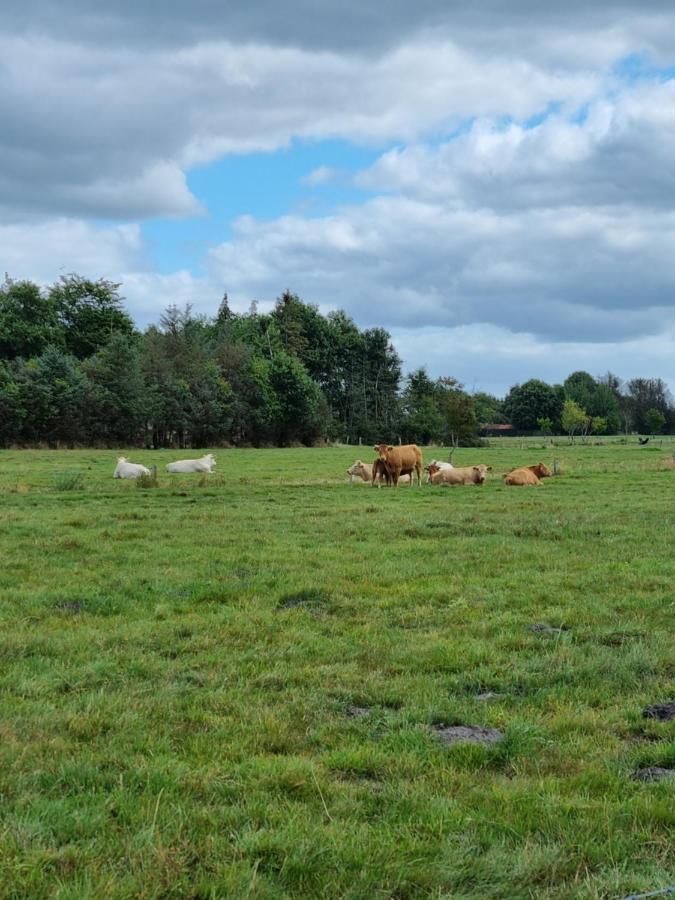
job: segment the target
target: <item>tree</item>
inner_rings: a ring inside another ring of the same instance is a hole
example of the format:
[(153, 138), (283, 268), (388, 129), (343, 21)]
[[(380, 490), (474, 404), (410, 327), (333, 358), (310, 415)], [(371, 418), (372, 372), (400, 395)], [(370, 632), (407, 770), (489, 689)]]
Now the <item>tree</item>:
[(542, 418), (549, 418), (554, 424), (554, 428), (560, 421), (564, 399), (562, 389), (536, 379), (532, 379), (521, 385), (516, 385), (511, 388), (504, 402), (504, 410), (516, 428), (523, 431), (535, 431), (537, 427), (537, 419)]
[(666, 417), (659, 409), (653, 408), (649, 408), (644, 415), (644, 420), (648, 430), (651, 435), (661, 433), (666, 423)]
[(22, 404), (20, 390), (13, 373), (7, 365), (0, 361), (0, 445), (5, 446), (18, 440), (22, 424), (25, 417), (25, 410)]
[(507, 424), (507, 417), (504, 411), (504, 401), (488, 393), (482, 392), (473, 393), (474, 406), (477, 420), (481, 425), (492, 424)]
[(84, 425), (86, 416), (86, 401), (90, 388), (88, 380), (81, 370), (77, 359), (57, 347), (50, 346), (38, 357), (25, 362), (17, 372), (21, 403), (25, 412), (25, 417), (22, 435), (27, 441), (47, 441), (51, 447), (63, 443), (71, 445), (85, 441), (87, 437)]
[(566, 399), (570, 399), (574, 401), (585, 410), (592, 411), (597, 387), (595, 379), (588, 373), (584, 371), (578, 371), (573, 373), (567, 378), (563, 384)]
[(607, 421), (605, 418), (597, 416), (599, 417), (592, 417), (590, 423), (590, 429), (592, 433), (596, 435), (606, 433), (607, 429)]
[(69, 274), (60, 278), (48, 291), (48, 300), (58, 311), (58, 316), (63, 328), (66, 351), (80, 359), (87, 358), (104, 346), (116, 332), (130, 336), (134, 331), (133, 321), (123, 309), (122, 300), (118, 292), (120, 285), (104, 279), (93, 281), (76, 274)]
[(91, 384), (87, 405), (88, 433), (93, 440), (124, 445), (134, 443), (142, 433), (146, 421), (148, 409), (145, 386), (141, 370), (138, 345), (136, 340), (118, 332), (110, 341), (81, 366)]
[(587, 425), (589, 417), (585, 410), (572, 400), (565, 400), (562, 413), (562, 426), (564, 430), (569, 436), (572, 443), (574, 443), (574, 434), (583, 430)]
[(6, 276), (4, 283), (0, 288), (0, 357), (7, 360), (19, 357), (27, 358), (41, 354), (47, 345), (63, 345), (63, 330), (59, 318), (57, 305), (51, 297), (45, 296), (37, 285), (29, 281), (15, 281)]
[(551, 434), (553, 430), (553, 424), (552, 420), (548, 417), (541, 417), (537, 419), (537, 424), (540, 430), (546, 435)]
[(651, 433), (646, 418), (646, 413), (652, 408), (661, 412), (670, 431), (675, 423), (675, 411), (672, 398), (665, 382), (659, 378), (635, 378), (628, 382), (626, 389), (627, 404), (630, 408), (633, 416), (633, 425), (636, 430), (642, 433)]

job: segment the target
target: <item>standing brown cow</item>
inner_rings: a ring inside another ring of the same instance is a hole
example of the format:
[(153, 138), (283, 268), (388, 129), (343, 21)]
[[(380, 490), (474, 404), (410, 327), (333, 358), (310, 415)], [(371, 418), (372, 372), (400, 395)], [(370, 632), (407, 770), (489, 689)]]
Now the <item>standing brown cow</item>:
[(413, 472), (417, 472), (418, 485), (421, 486), (422, 454), (418, 446), (413, 444), (395, 447), (384, 444), (374, 445), (375, 451), (386, 467), (395, 487), (398, 485), (400, 474), (411, 473), (411, 483), (414, 477)]

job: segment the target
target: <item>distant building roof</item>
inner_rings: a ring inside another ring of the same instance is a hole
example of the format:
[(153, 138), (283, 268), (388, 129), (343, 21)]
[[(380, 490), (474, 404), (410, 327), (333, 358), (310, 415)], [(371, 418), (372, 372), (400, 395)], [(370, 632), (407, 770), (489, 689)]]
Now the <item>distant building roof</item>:
[(482, 430), (510, 431), (515, 430), (514, 426), (511, 424), (500, 424), (488, 423), (480, 426)]

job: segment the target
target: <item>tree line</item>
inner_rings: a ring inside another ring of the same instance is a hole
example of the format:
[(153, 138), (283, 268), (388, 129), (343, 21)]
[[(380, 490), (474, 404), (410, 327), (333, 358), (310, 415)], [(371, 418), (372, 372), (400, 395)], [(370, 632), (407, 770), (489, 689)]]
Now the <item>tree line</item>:
[(520, 431), (568, 432), (574, 413), (580, 421), (570, 433), (674, 430), (675, 414), (672, 399), (661, 379), (635, 379), (624, 386), (613, 374), (600, 379), (578, 371), (557, 387), (534, 380), (513, 387), (504, 400), (484, 393), (470, 395), (453, 377), (432, 379), (420, 368), (403, 378), (401, 361), (386, 329), (361, 329), (341, 310), (324, 315), (289, 291), (282, 293), (270, 313), (260, 313), (255, 303), (243, 315), (232, 311), (225, 294), (214, 317), (194, 315), (190, 307), (169, 306), (157, 322), (140, 332), (124, 307), (119, 284), (69, 274), (44, 289), (31, 281), (6, 279), (0, 287), (0, 443), (4, 445), (201, 447), (219, 445), (279, 446), (337, 440), (349, 443), (386, 441), (465, 445), (477, 442), (483, 424), (511, 423)]

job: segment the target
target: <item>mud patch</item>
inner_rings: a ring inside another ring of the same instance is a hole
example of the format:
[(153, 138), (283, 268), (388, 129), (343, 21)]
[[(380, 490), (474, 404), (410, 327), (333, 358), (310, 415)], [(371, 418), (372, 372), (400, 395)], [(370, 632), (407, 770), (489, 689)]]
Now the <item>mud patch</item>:
[(675, 718), (675, 700), (653, 705), (647, 707), (642, 711), (642, 715), (644, 718), (655, 719), (662, 721), (669, 721)]
[(320, 588), (310, 588), (285, 594), (278, 599), (277, 610), (286, 610), (298, 608), (305, 609), (316, 612), (329, 606), (332, 600), (330, 593)]
[(351, 706), (347, 708), (347, 714), (349, 717), (357, 719), (366, 717), (370, 715), (373, 710), (369, 707)]
[(535, 623), (528, 626), (528, 630), (534, 633), (553, 635), (559, 635), (565, 632), (567, 629), (560, 627), (554, 627), (547, 623)]
[(469, 725), (458, 725), (454, 726), (436, 725), (433, 730), (438, 739), (446, 745), (449, 746), (459, 743), (470, 743), (488, 745), (494, 744), (500, 742), (504, 737), (503, 733), (496, 729), (479, 726)]
[(636, 770), (631, 776), (632, 780), (643, 782), (652, 782), (671, 779), (675, 779), (675, 769), (670, 769), (658, 766), (652, 766)]

